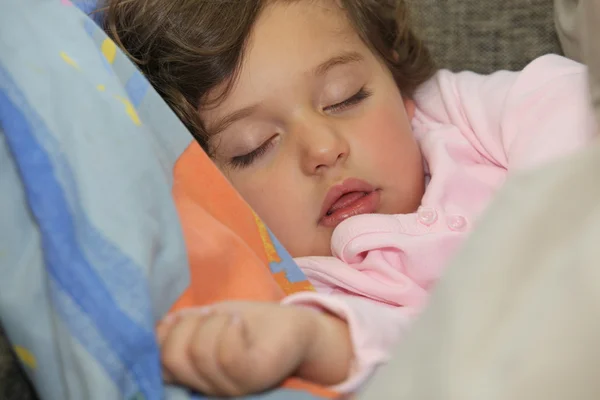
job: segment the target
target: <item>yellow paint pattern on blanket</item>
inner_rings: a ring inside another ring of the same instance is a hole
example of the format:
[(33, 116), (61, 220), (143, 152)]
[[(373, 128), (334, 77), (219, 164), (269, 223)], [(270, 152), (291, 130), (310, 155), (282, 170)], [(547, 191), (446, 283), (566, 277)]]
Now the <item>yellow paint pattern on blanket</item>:
[(259, 232), (267, 257), (269, 263), (273, 262), (278, 263), (282, 261), (276, 250), (272, 242), (267, 228), (259, 217), (254, 213), (253, 213)]
[(115, 44), (111, 39), (107, 38), (102, 42), (101, 49), (102, 52), (105, 57), (110, 64), (114, 64), (113, 63), (115, 59), (117, 50)]
[(273, 276), (278, 285), (283, 291), (286, 295), (290, 295), (296, 293), (309, 291), (314, 292), (316, 291), (313, 286), (308, 280), (304, 280), (297, 282), (290, 282), (286, 275), (287, 274), (283, 271), (273, 274)]
[(125, 105), (125, 110), (126, 112), (134, 123), (136, 125), (141, 125), (141, 121), (135, 109), (135, 108), (127, 98), (124, 98), (120, 96), (116, 96), (114, 97)]
[(37, 361), (35, 357), (30, 351), (23, 347), (16, 345), (18, 346), (14, 346), (14, 350), (17, 356), (23, 364), (32, 369), (35, 369), (37, 366)]
[(76, 61), (71, 58), (68, 54), (63, 51), (60, 52), (60, 57), (62, 58), (64, 62), (76, 69), (79, 70), (80, 68)]

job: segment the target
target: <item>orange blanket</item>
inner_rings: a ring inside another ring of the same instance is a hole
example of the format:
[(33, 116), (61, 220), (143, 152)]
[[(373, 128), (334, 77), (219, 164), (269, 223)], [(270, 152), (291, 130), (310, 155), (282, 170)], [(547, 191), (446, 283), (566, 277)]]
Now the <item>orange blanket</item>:
[[(197, 143), (193, 142), (180, 157), (175, 165), (173, 193), (183, 228), (191, 270), (189, 286), (173, 307), (173, 311), (188, 307), (203, 305), (225, 300), (240, 299), (267, 301), (278, 301), (286, 295), (300, 291), (314, 290), (288, 254), (213, 164)], [(326, 398), (337, 398), (336, 393), (296, 379), (289, 379), (284, 386), (308, 391), (315, 395)]]

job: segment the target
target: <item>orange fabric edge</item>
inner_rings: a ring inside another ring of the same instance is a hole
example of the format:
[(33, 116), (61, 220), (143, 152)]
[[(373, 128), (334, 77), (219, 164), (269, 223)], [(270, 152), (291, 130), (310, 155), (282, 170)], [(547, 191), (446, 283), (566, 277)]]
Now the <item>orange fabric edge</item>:
[[(192, 142), (177, 160), (173, 170), (174, 180), (172, 192), (182, 228), (190, 267), (190, 284), (172, 307), (171, 311), (228, 300), (280, 301), (286, 294), (314, 290), (308, 281), (293, 283), (288, 281), (284, 271), (272, 275), (268, 263), (280, 261), (263, 224), (228, 182), (196, 142)], [(340, 399), (340, 394), (315, 384), (296, 378), (289, 378), (283, 383), (282, 388), (306, 392), (326, 399)], [(234, 215), (230, 210), (243, 210)], [(208, 273), (211, 279), (203, 279)], [(214, 285), (215, 280), (222, 284)], [(205, 234), (211, 231), (211, 237)]]

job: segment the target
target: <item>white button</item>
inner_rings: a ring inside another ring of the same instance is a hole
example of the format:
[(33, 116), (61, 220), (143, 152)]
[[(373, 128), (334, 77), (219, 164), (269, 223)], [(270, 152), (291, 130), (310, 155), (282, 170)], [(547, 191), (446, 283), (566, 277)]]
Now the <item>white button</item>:
[(418, 219), (421, 223), (427, 226), (433, 225), (437, 220), (438, 216), (436, 210), (432, 208), (428, 207), (420, 207), (417, 211)]
[(462, 216), (458, 215), (453, 215), (455, 216), (449, 216), (447, 221), (448, 225), (449, 228), (454, 231), (462, 231), (466, 228), (467, 224), (467, 220)]

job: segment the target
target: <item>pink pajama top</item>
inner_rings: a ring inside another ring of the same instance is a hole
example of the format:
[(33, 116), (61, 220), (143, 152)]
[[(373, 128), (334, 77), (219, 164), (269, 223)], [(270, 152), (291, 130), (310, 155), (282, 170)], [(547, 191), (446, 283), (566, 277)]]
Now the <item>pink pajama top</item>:
[(295, 259), (319, 293), (301, 293), (286, 298), (283, 303), (316, 306), (338, 315), (348, 322), (355, 351), (354, 366), (349, 379), (333, 389), (346, 393), (356, 391), (378, 365), (386, 361), (391, 349), (426, 303), (429, 294), (450, 260), (470, 233), (496, 192), (511, 173), (541, 165), (573, 152), (590, 142), (597, 129), (588, 94), (587, 69), (582, 65), (555, 55), (548, 55), (535, 60), (520, 72), (503, 71), (484, 76), (469, 72), (455, 73), (443, 70), (422, 86), (416, 94), (416, 112), (412, 122), (413, 131), (419, 143), (426, 167), (427, 186), (420, 208), (412, 214), (392, 215), (369, 214), (348, 218), (335, 229), (332, 239), (332, 257), (308, 257)]

